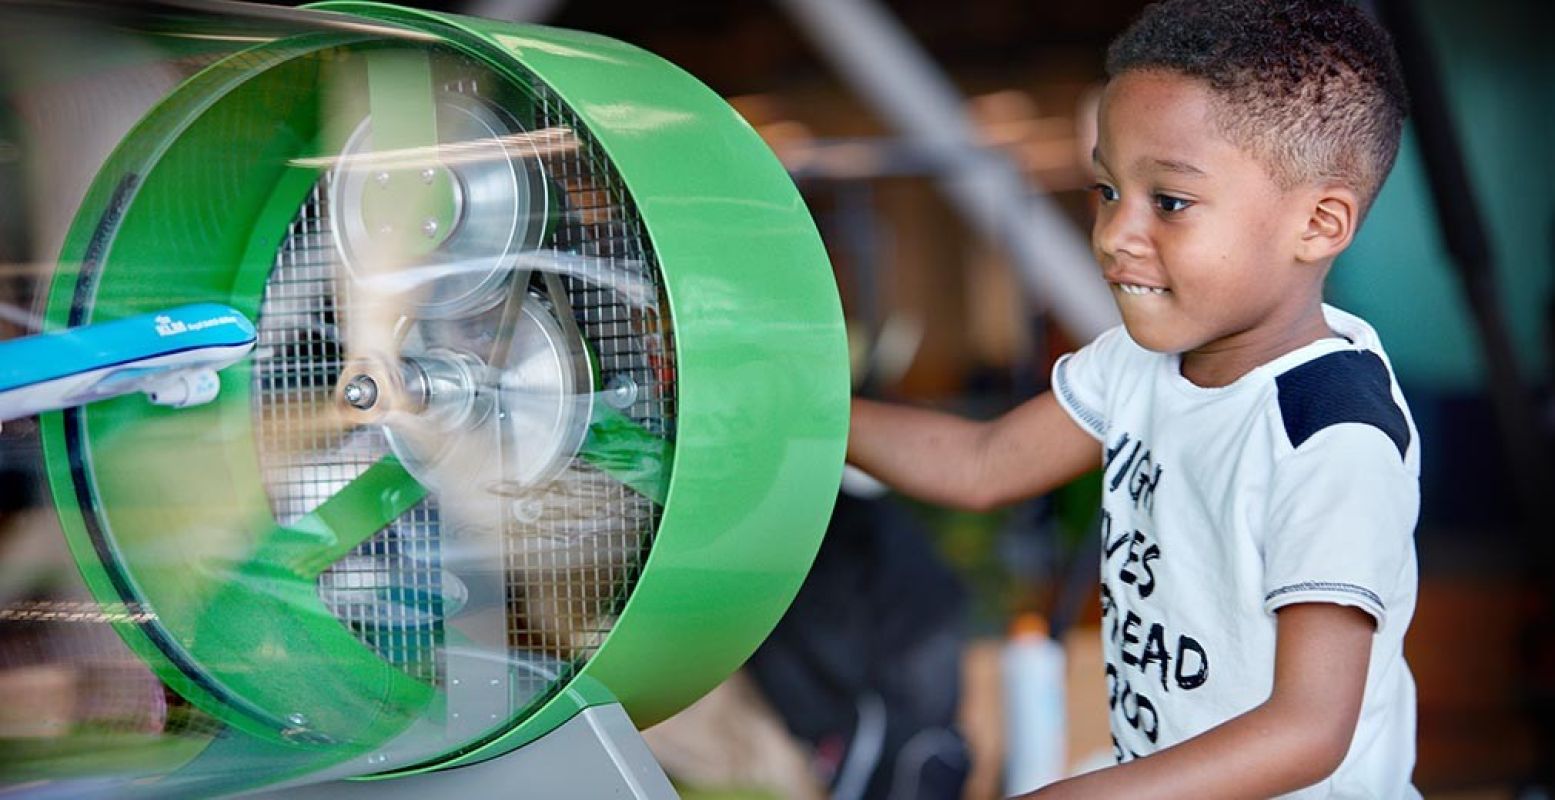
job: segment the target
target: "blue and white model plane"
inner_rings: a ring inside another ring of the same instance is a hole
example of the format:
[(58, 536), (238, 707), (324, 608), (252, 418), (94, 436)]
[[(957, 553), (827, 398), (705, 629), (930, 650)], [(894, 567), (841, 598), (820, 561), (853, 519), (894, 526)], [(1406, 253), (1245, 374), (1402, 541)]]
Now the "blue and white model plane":
[(153, 404), (182, 408), (210, 402), (220, 393), (217, 371), (238, 361), (254, 348), (257, 338), (253, 324), (239, 312), (222, 304), (199, 303), (56, 332), (0, 341), (0, 422), (135, 392), (144, 392)]

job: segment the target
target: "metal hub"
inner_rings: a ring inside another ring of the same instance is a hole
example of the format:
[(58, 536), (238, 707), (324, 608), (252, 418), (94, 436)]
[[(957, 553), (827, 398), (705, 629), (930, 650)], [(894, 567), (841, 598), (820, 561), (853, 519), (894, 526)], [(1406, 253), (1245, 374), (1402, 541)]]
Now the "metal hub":
[[(587, 351), (582, 342), (567, 333), (538, 296), (525, 295), (503, 363), (491, 365), (468, 353), (480, 340), (467, 340), (459, 351), (442, 344), (465, 336), (468, 331), (489, 331), (497, 311), (460, 323), (420, 323), (405, 344), (406, 352), (419, 353), (404, 359), (399, 378), (400, 401), (382, 417), (392, 449), (408, 470), (422, 483), (442, 494), (530, 487), (548, 480), (566, 466), (582, 443), (591, 416), (592, 396)], [(364, 384), (377, 381), (369, 374), (359, 374), (344, 383), (341, 399), (353, 406), (348, 391), (357, 383), (360, 397), (367, 394)]]
[(342, 391), (342, 395), (347, 404), (358, 410), (369, 410), (376, 404), (378, 397), (377, 382), (368, 374), (359, 374), (349, 380), (345, 385)]

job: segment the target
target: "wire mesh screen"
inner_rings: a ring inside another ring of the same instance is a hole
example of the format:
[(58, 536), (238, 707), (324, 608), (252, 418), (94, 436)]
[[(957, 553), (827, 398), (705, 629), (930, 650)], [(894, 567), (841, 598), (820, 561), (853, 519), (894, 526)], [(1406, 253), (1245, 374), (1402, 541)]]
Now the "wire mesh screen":
[[(545, 176), (557, 195), (561, 215), (545, 246), (578, 266), (564, 278), (572, 314), (597, 361), (597, 403), (608, 403), (648, 432), (665, 439), (674, 437), (674, 359), (658, 267), (638, 215), (618, 175), (573, 112), (537, 81), (535, 129), (557, 135), (567, 146), (547, 148), (539, 155)], [(660, 509), (652, 502), (582, 460), (575, 458), (567, 471), (543, 491), (542, 512), (533, 521), (515, 523), (508, 550), (510, 646), (562, 662), (583, 663), (601, 645), (635, 580), (659, 522)], [(623, 284), (652, 287), (644, 293), (622, 291)]]
[[(254, 360), (253, 399), (263, 477), (277, 523), (289, 525), (313, 510), (390, 452), (381, 429), (370, 426), (339, 428), (327, 423), (344, 357), (337, 320), (340, 307), (339, 267), (327, 210), (327, 175), (311, 192), (290, 226), (278, 254), (262, 300)], [(421, 680), (440, 686), (443, 675), (440, 548), (435, 499), (428, 497), (319, 576), (319, 598), (362, 641), (390, 663)]]
[[(537, 88), (532, 125), (537, 132), (565, 133), (565, 145), (536, 151), (556, 215), (539, 250), (567, 266), (561, 277), (567, 299), (548, 304), (553, 312), (570, 312), (593, 363), (595, 404), (606, 404), (650, 434), (670, 441), (675, 434), (674, 357), (660, 274), (637, 212), (613, 168), (570, 110), (542, 88)], [(556, 679), (547, 687), (513, 687), (519, 707), (543, 699), (592, 656), (611, 629), (642, 568), (662, 511), (656, 504), (582, 458), (574, 457), (566, 469), (542, 486), (510, 487), (513, 512), (501, 520), (509, 658), (514, 663), (546, 664)], [(338, 316), (346, 306), (337, 277), (343, 274), (330, 225), (327, 176), (310, 194), (292, 224), (276, 258), (259, 314), (253, 392), (263, 474), (274, 515), (284, 525), (310, 512), (391, 451), (382, 430), (369, 426), (339, 430), (320, 424), (334, 398), (344, 355)], [(429, 497), (321, 575), (318, 593), (336, 617), (385, 660), (436, 686), (449, 679), (443, 652), (442, 581), (450, 580), (438, 562), (445, 543), (435, 497)], [(469, 78), (445, 86), (444, 90), (479, 96), (481, 82)]]

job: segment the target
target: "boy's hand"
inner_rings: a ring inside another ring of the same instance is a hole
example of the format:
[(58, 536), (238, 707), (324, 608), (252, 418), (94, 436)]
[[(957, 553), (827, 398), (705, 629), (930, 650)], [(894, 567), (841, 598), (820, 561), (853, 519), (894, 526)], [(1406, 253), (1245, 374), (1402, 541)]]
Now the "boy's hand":
[(1356, 609), (1333, 604), (1311, 603), (1286, 606), (1277, 612), (1277, 649), (1273, 691), (1267, 702), (1198, 736), (1144, 758), (1054, 784), (1025, 797), (1046, 800), (1087, 797), (1216, 798), (1267, 798), (1309, 786), (1330, 776), (1347, 754), (1362, 703), (1374, 630), (1373, 618)]
[(1043, 494), (1101, 465), (1102, 444), (1081, 429), (1048, 393), (1042, 393), (993, 421), (979, 422), (929, 410), (857, 399), (853, 400), (847, 460), (903, 494), (940, 505), (971, 510), (985, 510)]

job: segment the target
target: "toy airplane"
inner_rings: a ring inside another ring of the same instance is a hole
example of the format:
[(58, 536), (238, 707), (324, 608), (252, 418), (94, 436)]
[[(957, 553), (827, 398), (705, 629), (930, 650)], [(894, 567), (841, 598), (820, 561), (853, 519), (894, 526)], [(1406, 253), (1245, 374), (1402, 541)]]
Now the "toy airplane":
[(219, 393), (220, 383), (216, 371), (234, 363), (255, 347), (256, 329), (240, 312), (221, 304), (199, 303), (61, 331), (0, 341), (0, 422), (135, 392), (144, 392), (153, 404), (182, 408), (211, 402)]

